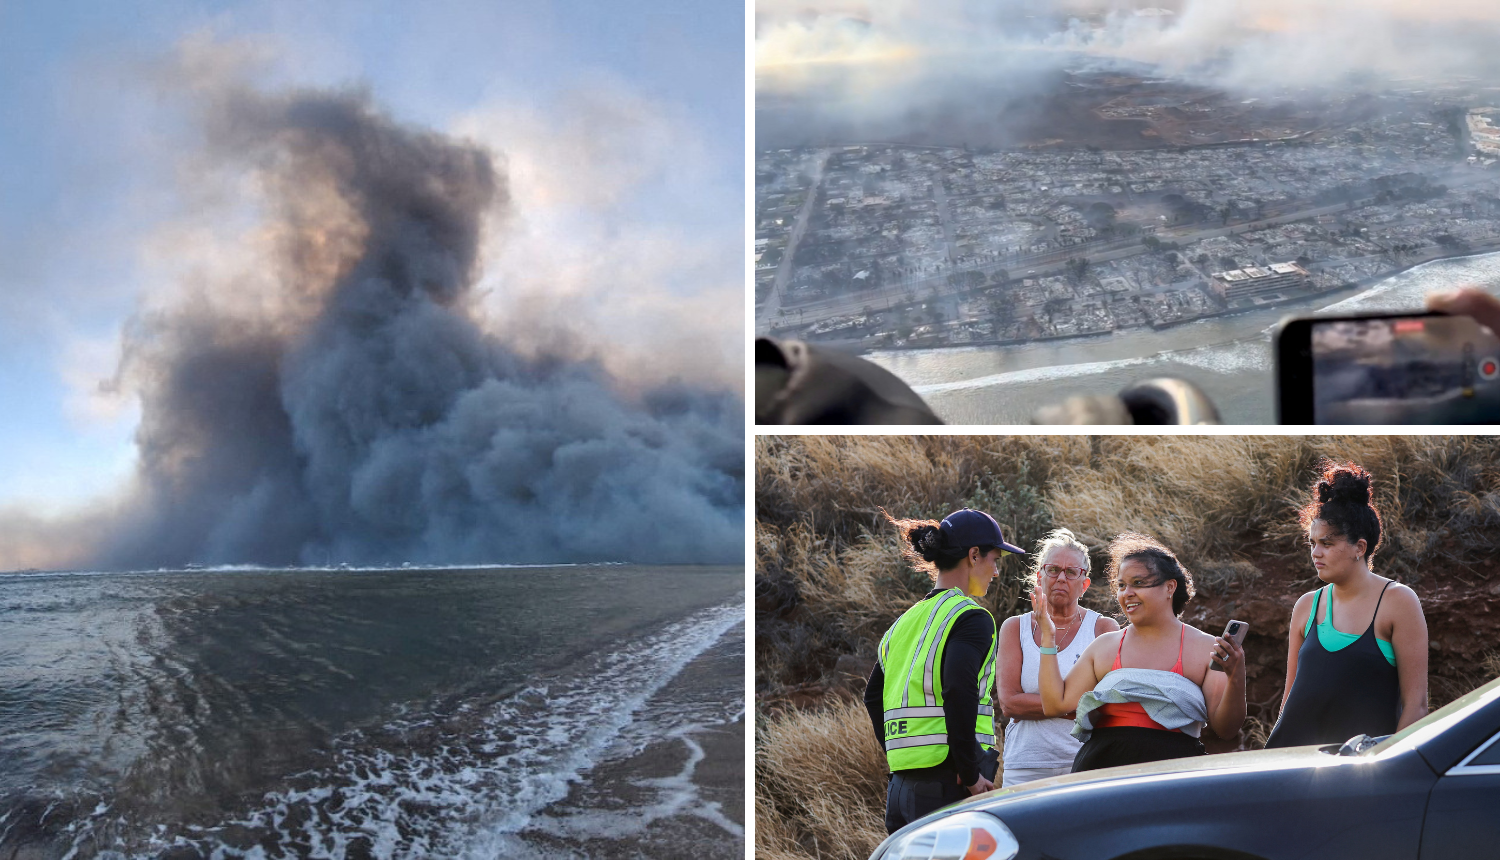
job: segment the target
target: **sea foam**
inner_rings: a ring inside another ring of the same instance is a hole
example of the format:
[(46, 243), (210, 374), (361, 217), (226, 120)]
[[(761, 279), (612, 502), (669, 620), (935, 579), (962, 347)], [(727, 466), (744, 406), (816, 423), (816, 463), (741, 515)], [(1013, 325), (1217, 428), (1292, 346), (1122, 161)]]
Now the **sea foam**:
[[(625, 834), (668, 815), (691, 814), (713, 821), (729, 835), (743, 838), (743, 830), (714, 804), (699, 802), (691, 779), (704, 751), (691, 736), (703, 724), (744, 714), (742, 701), (654, 716), (645, 706), (674, 678), (744, 618), (743, 605), (735, 603), (703, 610), (616, 648), (583, 657), (564, 671), (533, 679), (524, 688), (490, 702), (465, 702), (446, 715), (426, 706), (369, 733), (351, 733), (339, 739), (331, 766), (291, 777), (289, 788), (266, 794), (263, 802), (236, 818), (211, 827), (191, 827), (149, 836), (143, 850), (100, 851), (100, 858), (153, 857), (176, 846), (219, 860), (280, 857), (339, 858), (356, 853), (382, 858), (433, 856), (471, 858), (532, 855), (523, 835), (549, 806), (564, 798), (581, 774), (606, 757), (638, 751), (647, 738), (675, 737), (688, 747), (687, 761), (674, 776), (638, 781), (655, 799), (621, 818), (608, 814), (568, 815), (546, 821), (543, 832), (578, 839), (601, 833)], [(98, 845), (102, 834), (132, 829), (105, 808), (77, 823), (73, 852)], [(637, 820), (636, 829), (619, 829), (625, 817)]]

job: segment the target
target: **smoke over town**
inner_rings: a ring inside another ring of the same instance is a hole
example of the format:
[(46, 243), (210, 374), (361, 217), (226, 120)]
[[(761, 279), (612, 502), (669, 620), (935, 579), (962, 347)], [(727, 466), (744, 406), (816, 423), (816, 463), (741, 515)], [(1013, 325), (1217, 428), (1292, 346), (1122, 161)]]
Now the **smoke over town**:
[(238, 270), (200, 270), (162, 299), (147, 302), (127, 326), (114, 391), (139, 400), (138, 471), (127, 494), (68, 522), (10, 522), (0, 546), (62, 540), (72, 556), (47, 558), (50, 564), (120, 568), (236, 563), (272, 564), (738, 560), (743, 548), (743, 406), (741, 394), (704, 384), (615, 379), (580, 338), (560, 337), (550, 349), (513, 349), (486, 324), (478, 291), (485, 220), (511, 217), (505, 161), (476, 143), (400, 124), (357, 91), (266, 92), (237, 84), (213, 84), (198, 92), (206, 148), (186, 170), (235, 173), (255, 192), (257, 255)]
[(1009, 0), (999, 3), (942, 0), (932, 3), (775, 0), (756, 5), (757, 144), (774, 146), (844, 140), (897, 140), (916, 143), (1007, 145), (1029, 142), (1027, 127), (1060, 110), (1055, 99), (1063, 72), (1122, 68), (1133, 72), (1172, 76), (1180, 83), (1222, 89), (1249, 97), (1315, 98), (1332, 90), (1376, 91), (1396, 85), (1417, 87), (1439, 80), (1465, 80), (1500, 85), (1500, 63), (1491, 47), (1500, 32), (1500, 6), (1461, 0), (1419, 4), (1403, 0), (1239, 3), (1235, 0), (1165, 0), (1161, 2), (1094, 2), (1090, 0)]

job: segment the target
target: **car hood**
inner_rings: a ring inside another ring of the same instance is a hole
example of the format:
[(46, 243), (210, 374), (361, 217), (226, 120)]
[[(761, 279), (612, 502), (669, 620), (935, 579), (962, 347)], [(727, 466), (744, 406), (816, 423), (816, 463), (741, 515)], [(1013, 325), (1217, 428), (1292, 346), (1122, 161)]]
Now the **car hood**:
[(1062, 787), (1072, 787), (1153, 776), (1232, 769), (1271, 770), (1293, 767), (1311, 767), (1340, 764), (1353, 759), (1319, 751), (1320, 745), (1305, 746), (1198, 756), (1101, 769), (1043, 779), (978, 795), (949, 809), (981, 807), (991, 809), (1040, 791)]

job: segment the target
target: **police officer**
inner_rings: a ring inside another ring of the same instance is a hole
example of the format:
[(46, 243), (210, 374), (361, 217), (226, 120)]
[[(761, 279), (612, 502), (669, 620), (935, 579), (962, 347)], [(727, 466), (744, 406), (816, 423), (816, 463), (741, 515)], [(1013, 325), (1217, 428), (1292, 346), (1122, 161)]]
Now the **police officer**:
[(1007, 553), (1024, 554), (1022, 549), (1005, 542), (999, 525), (988, 513), (964, 508), (940, 521), (897, 520), (885, 514), (904, 538), (903, 556), (932, 579), (934, 587), (923, 599), (907, 610), (885, 634), (863, 698), (873, 727), (885, 750), (891, 774), (887, 801), (886, 824), (889, 834), (936, 809), (995, 787), (980, 770), (981, 761), (995, 746), (993, 694), (996, 668), (996, 627), (993, 617), (972, 598), (982, 596), (997, 573), (997, 561)]

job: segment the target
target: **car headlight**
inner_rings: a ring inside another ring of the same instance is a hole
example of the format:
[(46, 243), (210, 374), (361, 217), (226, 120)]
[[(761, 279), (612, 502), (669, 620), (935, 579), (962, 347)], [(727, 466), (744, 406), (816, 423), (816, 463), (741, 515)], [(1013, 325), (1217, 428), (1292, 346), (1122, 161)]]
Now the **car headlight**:
[(1011, 832), (997, 817), (981, 812), (965, 812), (937, 819), (910, 832), (893, 841), (883, 856), (883, 860), (1012, 860), (1019, 851), (1019, 844)]

